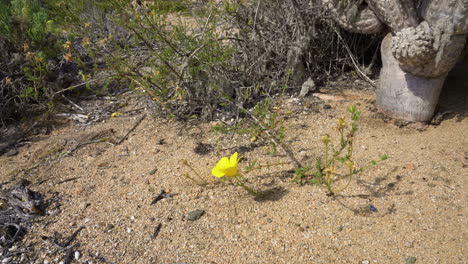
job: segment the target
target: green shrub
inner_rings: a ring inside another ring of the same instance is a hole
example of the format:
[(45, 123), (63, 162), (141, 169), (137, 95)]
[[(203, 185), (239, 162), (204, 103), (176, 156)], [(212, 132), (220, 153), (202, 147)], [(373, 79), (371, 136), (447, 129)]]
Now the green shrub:
[[(74, 12), (58, 6), (60, 2), (51, 0), (51, 1), (21, 0), (0, 0), (0, 106), (0, 115), (3, 121), (14, 117), (18, 118), (27, 113), (50, 109), (51, 104), (51, 96), (56, 90), (61, 88), (57, 79), (64, 66), (70, 68), (69, 63), (61, 63), (63, 52), (62, 46), (65, 41), (63, 32), (68, 30), (70, 18), (74, 16)], [(61, 83), (69, 83), (72, 81), (65, 81)]]

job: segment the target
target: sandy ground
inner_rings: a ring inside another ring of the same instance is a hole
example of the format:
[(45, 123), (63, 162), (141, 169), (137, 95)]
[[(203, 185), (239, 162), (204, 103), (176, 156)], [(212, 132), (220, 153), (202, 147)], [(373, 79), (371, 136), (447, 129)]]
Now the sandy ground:
[[(276, 109), (282, 118), (286, 117), (287, 133), (286, 140), (300, 161), (310, 165), (322, 154), (321, 135), (332, 132), (337, 117), (347, 116), (346, 108), (354, 102), (362, 111), (361, 130), (356, 139), (355, 160), (362, 165), (384, 152), (391, 156), (388, 160), (355, 177), (350, 187), (338, 195), (328, 196), (324, 186), (307, 185), (301, 186), (292, 182), (292, 165), (285, 165), (254, 172), (248, 175), (248, 184), (262, 190), (271, 189), (276, 190), (269, 199), (257, 200), (238, 187), (219, 182), (209, 173), (218, 160), (237, 151), (245, 157), (240, 164), (241, 169), (254, 159), (261, 163), (289, 161), (280, 151), (273, 156), (268, 146), (258, 141), (252, 143), (247, 136), (214, 134), (212, 128), (216, 123), (181, 123), (148, 116), (120, 145), (109, 144), (118, 140), (129, 130), (143, 113), (124, 114), (93, 125), (63, 123), (48, 135), (39, 134), (28, 139), (31, 143), (19, 149), (19, 154), (12, 157), (0, 156), (0, 181), (16, 177), (15, 169), (29, 167), (42, 159), (41, 166), (20, 177), (31, 181), (30, 189), (43, 193), (50, 202), (46, 216), (41, 217), (23, 241), (34, 243), (36, 263), (58, 263), (64, 259), (65, 252), (57, 251), (51, 240), (55, 231), (65, 237), (84, 226), (72, 243), (81, 256), (75, 263), (298, 263), (468, 263), (467, 232), (468, 121), (466, 117), (466, 92), (461, 96), (443, 95), (441, 109), (455, 109), (458, 113), (448, 114), (439, 126), (416, 125), (403, 127), (397, 122), (385, 120), (373, 110), (374, 91), (347, 90), (340, 100), (323, 101), (311, 96), (301, 99), (283, 98)], [(110, 141), (85, 145), (69, 155), (48, 163), (44, 157), (52, 157), (55, 149), (68, 149), (74, 144), (92, 141), (109, 136)], [(206, 187), (197, 186), (182, 176), (191, 170), (180, 163), (181, 159), (187, 159), (211, 184)], [(198, 220), (189, 221), (189, 213), (198, 209), (205, 212)], [(151, 204), (161, 190), (174, 196)], [(369, 205), (374, 206), (378, 211), (370, 211)], [(137, 106), (130, 104), (127, 110)]]

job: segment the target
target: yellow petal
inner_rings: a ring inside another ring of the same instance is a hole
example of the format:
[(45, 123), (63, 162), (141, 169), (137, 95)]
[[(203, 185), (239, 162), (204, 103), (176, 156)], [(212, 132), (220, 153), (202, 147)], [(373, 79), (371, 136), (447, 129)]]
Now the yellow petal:
[(230, 163), (228, 158), (227, 157), (223, 157), (223, 158), (219, 160), (219, 161), (215, 167), (222, 169), (229, 167), (229, 165)]
[(218, 167), (214, 167), (212, 170), (212, 175), (216, 177), (221, 177), (225, 176), (225, 175), (224, 171), (220, 170)]
[(225, 175), (230, 177), (237, 176), (238, 174), (237, 166), (233, 167), (231, 167), (226, 170), (225, 171)]
[(238, 161), (238, 153), (236, 152), (233, 154), (232, 154), (229, 160), (229, 162), (230, 166), (234, 166), (237, 167)]

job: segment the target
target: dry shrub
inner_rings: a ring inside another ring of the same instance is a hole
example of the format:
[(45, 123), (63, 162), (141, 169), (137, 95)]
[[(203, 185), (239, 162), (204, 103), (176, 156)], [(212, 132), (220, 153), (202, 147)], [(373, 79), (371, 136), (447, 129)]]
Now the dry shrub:
[(369, 64), (377, 53), (381, 38), (379, 35), (363, 35), (348, 33), (340, 30), (334, 23), (322, 7), (319, 0), (280, 0), (264, 1), (260, 0), (253, 3), (242, 4), (235, 15), (237, 25), (239, 29), (238, 58), (245, 67), (244, 78), (244, 86), (252, 85), (261, 83), (269, 93), (276, 93), (287, 87), (290, 91), (297, 91), (305, 80), (310, 77), (319, 86), (353, 68), (350, 56), (344, 45), (348, 45), (353, 56), (362, 64)]

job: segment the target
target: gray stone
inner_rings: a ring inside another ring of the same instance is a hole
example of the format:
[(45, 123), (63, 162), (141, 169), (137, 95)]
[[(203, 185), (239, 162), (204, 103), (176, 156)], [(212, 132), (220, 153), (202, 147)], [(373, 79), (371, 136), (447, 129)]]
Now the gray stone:
[(5, 153), (6, 156), (9, 157), (17, 155), (19, 153), (17, 149), (12, 149)]
[(310, 92), (314, 91), (315, 89), (315, 84), (313, 80), (309, 77), (302, 85), (301, 90), (299, 94), (300, 97), (304, 97)]
[(79, 205), (79, 209), (82, 210), (84, 210), (91, 204), (86, 202), (81, 202)]
[(187, 219), (190, 221), (195, 221), (200, 219), (201, 217), (205, 212), (204, 210), (198, 209), (193, 211), (192, 211), (188, 214)]
[(416, 263), (416, 257), (411, 256), (411, 257), (406, 258), (405, 261), (406, 264), (412, 264)]

